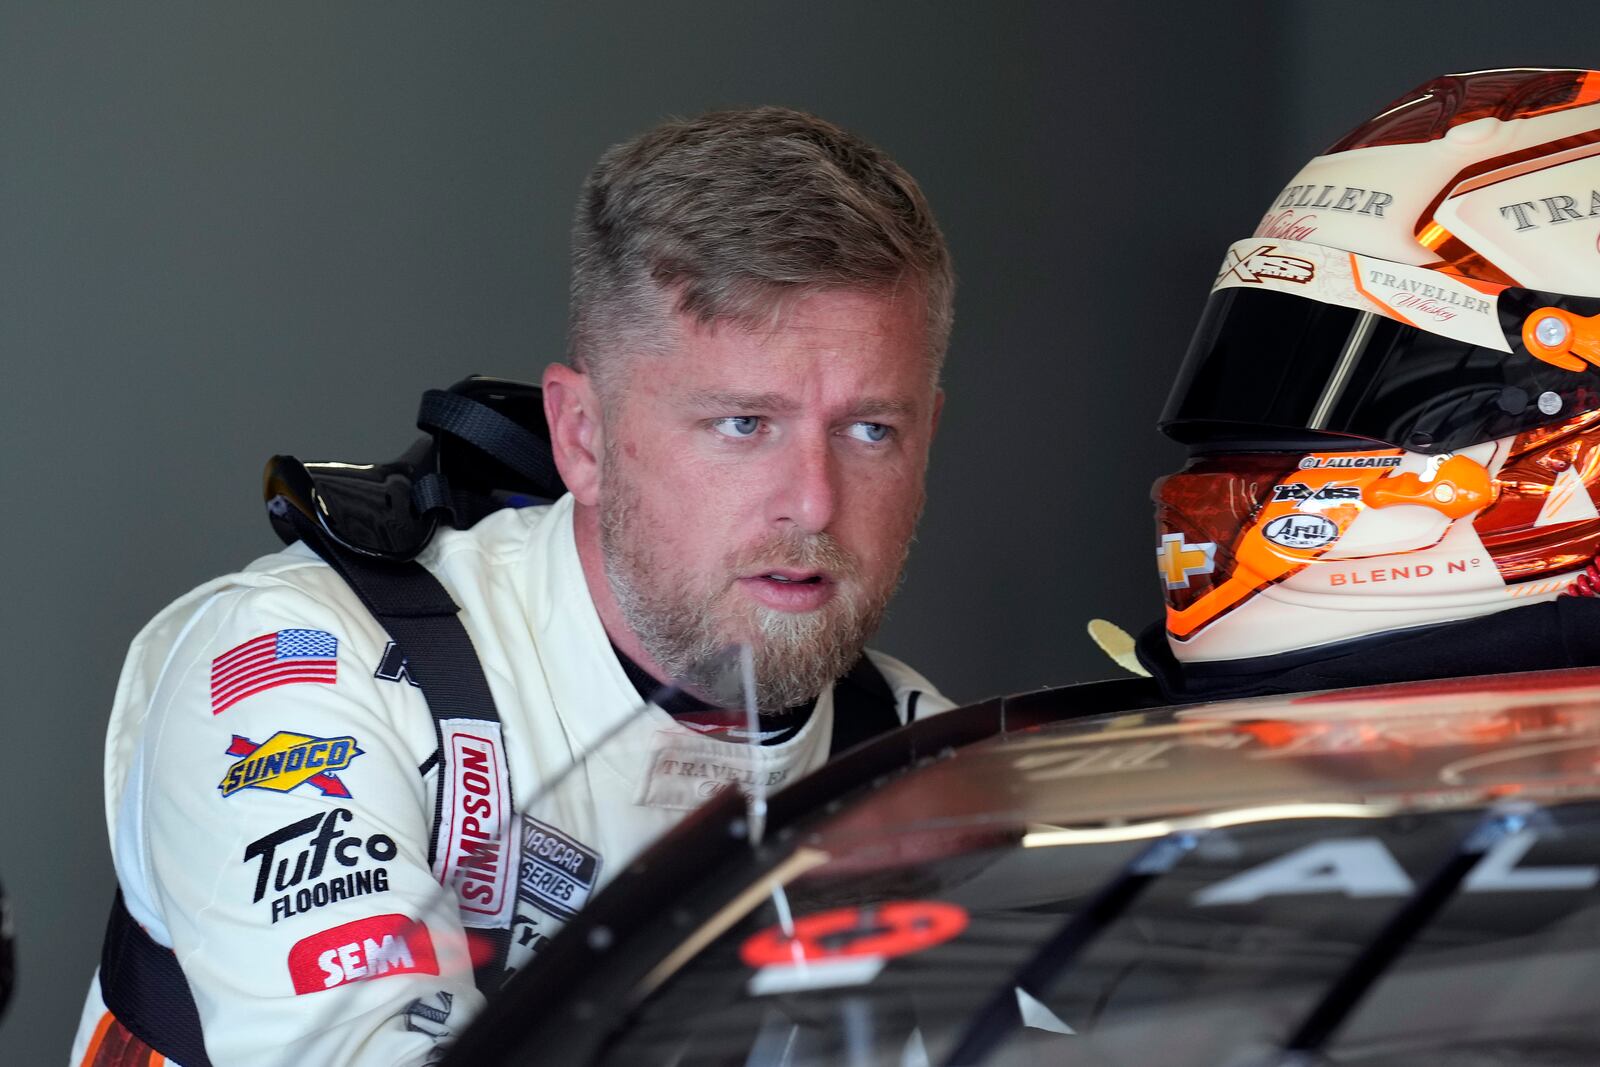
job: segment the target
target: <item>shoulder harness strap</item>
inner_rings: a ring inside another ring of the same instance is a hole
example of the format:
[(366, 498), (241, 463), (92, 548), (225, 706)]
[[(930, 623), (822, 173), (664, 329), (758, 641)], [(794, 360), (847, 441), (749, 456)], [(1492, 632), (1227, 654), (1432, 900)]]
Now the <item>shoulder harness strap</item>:
[[(844, 751), (902, 725), (896, 695), (886, 679), (864, 651), (848, 673), (835, 683), (833, 690), (833, 730), (829, 756), (830, 760)], [(908, 703), (908, 722), (914, 719), (918, 694), (913, 692)]]
[(212, 1067), (204, 1045), (202, 1029), (192, 992), (173, 952), (155, 942), (128, 913), (120, 888), (114, 900), (102, 949), (99, 977), (103, 1002), (128, 1033), (169, 1060), (190, 1067)]
[[(406, 671), (423, 694), (435, 727), (438, 772), (429, 860), (436, 878), (454, 889), (461, 917), (473, 944), (477, 984), (487, 992), (499, 987), (509, 942), (520, 837), (511, 812), (513, 797), (500, 719), (483, 669), (453, 600), (432, 573), (415, 561), (389, 561), (363, 558), (335, 544), (298, 511), (291, 518), (306, 542), (343, 578), (394, 641)], [(470, 798), (475, 814), (464, 814), (459, 808)]]

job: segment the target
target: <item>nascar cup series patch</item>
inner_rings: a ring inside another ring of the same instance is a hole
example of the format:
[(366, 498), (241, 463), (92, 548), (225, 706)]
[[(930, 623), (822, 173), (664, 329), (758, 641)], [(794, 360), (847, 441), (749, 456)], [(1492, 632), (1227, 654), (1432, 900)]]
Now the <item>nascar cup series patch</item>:
[(230, 766), (217, 788), (226, 798), (242, 790), (254, 788), (287, 793), (307, 783), (327, 797), (349, 798), (352, 794), (334, 772), (347, 768), (355, 758), (363, 753), (353, 736), (329, 738), (279, 731), (260, 744), (235, 734), (226, 754), (245, 757)]
[(561, 919), (570, 920), (587, 902), (595, 887), (601, 863), (599, 854), (556, 828), (527, 816), (523, 816), (522, 842), (523, 846), (519, 875), (518, 897)]

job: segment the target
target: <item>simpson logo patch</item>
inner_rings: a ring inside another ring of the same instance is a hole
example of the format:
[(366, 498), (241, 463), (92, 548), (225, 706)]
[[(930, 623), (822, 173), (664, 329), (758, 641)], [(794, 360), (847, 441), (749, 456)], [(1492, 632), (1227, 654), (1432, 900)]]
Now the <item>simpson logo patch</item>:
[(387, 914), (350, 922), (302, 939), (291, 948), (287, 962), (295, 993), (300, 995), (322, 991), (353, 982), (409, 973), (439, 974), (434, 947), (427, 926), (399, 914)]
[(235, 734), (226, 754), (244, 757), (230, 767), (217, 787), (225, 798), (242, 790), (254, 788), (286, 793), (307, 783), (328, 797), (349, 798), (352, 794), (334, 772), (346, 768), (362, 752), (353, 736), (329, 738), (279, 731), (260, 744)]
[(511, 819), (510, 786), (499, 722), (458, 719), (442, 721), (443, 753), (443, 799), (434, 869), (435, 877), (454, 890), (464, 926), (495, 929), (509, 924), (515, 896), (515, 875), (519, 842)]
[(519, 873), (518, 897), (562, 919), (571, 919), (586, 902), (594, 889), (601, 863), (601, 856), (575, 839), (540, 821), (524, 816), (522, 834), (522, 857)]
[(259, 692), (280, 686), (301, 683), (336, 684), (338, 639), (323, 630), (287, 629), (259, 636), (234, 647), (213, 660), (211, 675), (211, 702), (213, 714), (220, 714), (236, 703)]

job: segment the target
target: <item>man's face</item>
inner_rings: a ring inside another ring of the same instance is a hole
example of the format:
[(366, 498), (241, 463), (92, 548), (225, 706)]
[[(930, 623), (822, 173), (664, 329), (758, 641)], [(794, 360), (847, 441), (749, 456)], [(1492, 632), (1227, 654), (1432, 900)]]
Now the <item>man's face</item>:
[(848, 668), (875, 629), (899, 577), (924, 496), (924, 473), (939, 402), (928, 359), (921, 301), (838, 291), (807, 295), (769, 326), (752, 332), (730, 323), (705, 326), (679, 315), (674, 351), (636, 357), (605, 413), (599, 521), (607, 579), (628, 625), (660, 668), (707, 696), (716, 688), (710, 660), (730, 643), (750, 643), (755, 653), (759, 706), (770, 713), (809, 700)]

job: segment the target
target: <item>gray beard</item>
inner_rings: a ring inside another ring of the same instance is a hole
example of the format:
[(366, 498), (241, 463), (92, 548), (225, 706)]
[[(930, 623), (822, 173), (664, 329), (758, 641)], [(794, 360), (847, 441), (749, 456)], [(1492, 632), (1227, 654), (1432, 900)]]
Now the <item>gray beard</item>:
[(855, 561), (830, 534), (776, 534), (729, 559), (726, 571), (732, 577), (765, 566), (827, 571), (837, 582), (834, 597), (819, 610), (804, 613), (775, 611), (750, 602), (730, 586), (705, 590), (653, 557), (650, 523), (642, 517), (637, 493), (607, 453), (599, 524), (606, 576), (622, 617), (650, 657), (681, 687), (715, 704), (738, 707), (744, 702), (730, 646), (751, 645), (756, 683), (755, 705), (762, 714), (774, 714), (810, 702), (851, 667), (880, 623), (899, 575), (874, 595), (862, 589)]

